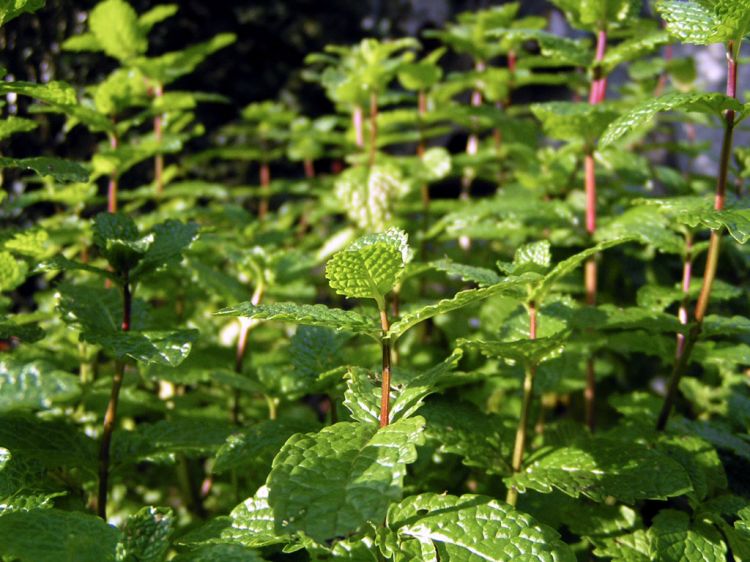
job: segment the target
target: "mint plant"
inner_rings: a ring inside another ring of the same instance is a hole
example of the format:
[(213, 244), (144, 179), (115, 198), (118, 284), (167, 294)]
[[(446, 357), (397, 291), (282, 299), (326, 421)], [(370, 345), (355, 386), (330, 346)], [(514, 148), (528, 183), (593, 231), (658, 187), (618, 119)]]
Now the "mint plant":
[[(81, 17), (48, 81), (23, 80), (9, 61), (0, 129), (3, 147), (0, 243), (0, 559), (41, 561), (358, 560), (745, 560), (750, 552), (750, 497), (745, 476), (750, 458), (748, 255), (750, 211), (746, 202), (747, 151), (734, 142), (748, 112), (736, 89), (750, 9), (744, 2), (681, 0), (655, 2), (652, 10), (630, 1), (554, 2), (551, 8), (576, 31), (562, 36), (550, 31), (550, 16), (517, 3), (465, 13), (424, 37), (382, 37), (320, 48), (278, 93), (242, 101), (183, 88), (183, 78), (230, 64), (232, 80), (243, 80), (230, 43), (243, 53), (249, 39), (222, 32), (184, 48), (172, 40), (171, 30), (190, 22), (171, 4), (139, 12), (125, 0), (103, 0)], [(726, 91), (708, 92), (693, 63), (702, 46), (723, 43), (728, 56)], [(35, 0), (0, 7), (0, 21), (12, 39), (17, 18), (48, 18)], [(322, 28), (279, 5), (289, 37), (315, 36)], [(199, 109), (220, 102), (228, 123), (202, 125)], [(67, 64), (75, 64), (93, 83), (57, 80)], [(724, 133), (715, 155), (702, 135), (712, 125)], [(677, 41), (694, 45), (686, 58), (658, 50)], [(236, 11), (241, 24), (260, 12)]]

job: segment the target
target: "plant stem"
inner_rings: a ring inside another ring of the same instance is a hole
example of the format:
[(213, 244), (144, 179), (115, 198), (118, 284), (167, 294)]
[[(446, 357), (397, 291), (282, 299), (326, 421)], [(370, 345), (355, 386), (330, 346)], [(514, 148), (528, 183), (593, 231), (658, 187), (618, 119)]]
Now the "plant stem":
[[(596, 199), (596, 184), (594, 150), (593, 145), (585, 152), (584, 164), (586, 203), (586, 229), (590, 236), (595, 235), (597, 218)], [(603, 102), (606, 96), (607, 78), (603, 74), (601, 63), (605, 56), (607, 44), (607, 33), (605, 29), (600, 29), (597, 33), (595, 63), (589, 97), (589, 104), (596, 105)], [(592, 432), (595, 426), (595, 413), (596, 377), (593, 357), (588, 357), (586, 365), (586, 385), (584, 393), (586, 424)], [(596, 256), (592, 256), (585, 264), (585, 281), (586, 303), (591, 306), (596, 305), (597, 283), (597, 265)]]
[[(155, 188), (157, 196), (161, 195), (163, 191), (163, 180), (164, 158), (162, 153), (155, 154), (154, 167)], [(155, 139), (160, 149), (163, 138), (163, 120), (164, 116), (161, 114), (154, 115), (153, 126)], [(154, 88), (154, 96), (160, 99), (163, 95), (163, 86), (159, 83)]]
[(381, 395), (380, 428), (387, 426), (389, 422), (390, 380), (391, 382), (391, 343), (390, 338), (386, 335), (390, 327), (386, 309), (384, 306), (380, 311), (381, 328), (383, 332), (382, 345), (382, 372)]
[(378, 128), (377, 124), (378, 108), (378, 95), (374, 90), (370, 95), (370, 131), (369, 154), (369, 166), (372, 167), (375, 163), (377, 151), (377, 144)]
[[(252, 320), (240, 318), (240, 327), (238, 335), (235, 357), (235, 373), (242, 374), (244, 367), (244, 361), (246, 353), (249, 332), (256, 323)], [(265, 284), (263, 280), (262, 272), (258, 271), (258, 282), (251, 298), (251, 302), (255, 307), (260, 303), (263, 297), (265, 289)], [(232, 409), (232, 422), (237, 426), (240, 421), (240, 390), (235, 388)]]
[[(474, 171), (471, 167), (467, 167), (462, 179), (460, 196), (459, 197), (461, 201), (469, 201), (470, 195)], [(476, 130), (472, 130), (467, 140), (466, 151), (466, 155), (473, 156), (477, 154), (479, 141)], [(471, 95), (471, 107), (479, 107), (482, 103), (482, 93), (478, 90), (474, 90)], [(471, 247), (471, 239), (467, 236), (463, 235), (459, 237), (459, 245), (463, 250), (468, 251)], [(475, 71), (480, 72), (484, 71), (486, 67), (484, 61), (479, 60), (475, 62)]]
[[(265, 159), (261, 160), (259, 173), (260, 185), (263, 191), (267, 192), (269, 188), (271, 179), (270, 168), (269, 164)], [(259, 220), (264, 220), (268, 212), (269, 204), (268, 194), (266, 192), (261, 198), (259, 206), (258, 215)]]
[[(694, 321), (685, 339), (683, 350), (674, 365), (663, 404), (657, 420), (656, 428), (660, 431), (665, 429), (670, 414), (676, 397), (680, 380), (689, 362), (692, 351), (700, 335), (704, 318), (709, 304), (711, 290), (716, 274), (718, 263), (721, 239), (721, 230), (711, 230), (709, 244), (701, 289), (694, 313)], [(724, 207), (729, 165), (732, 149), (735, 114), (734, 110), (728, 109), (725, 115), (725, 126), (722, 144), (714, 205), (714, 209), (720, 212)], [(726, 95), (736, 99), (737, 67), (735, 45), (733, 41), (729, 41), (727, 47), (727, 74)]]
[[(688, 306), (689, 292), (691, 284), (692, 270), (692, 235), (689, 231), (686, 236), (686, 247), (683, 268), (682, 284), (681, 288), (683, 293), (683, 298), (678, 311), (678, 318), (681, 324), (687, 325), (689, 320)], [(685, 341), (685, 334), (678, 333), (675, 359), (678, 360), (684, 351)]]
[[(111, 440), (115, 426), (119, 394), (124, 376), (124, 360), (118, 359), (115, 364), (115, 370), (110, 397), (104, 417), (102, 439), (99, 454), (99, 482), (97, 502), (97, 513), (101, 518), (106, 520), (106, 514), (108, 491), (108, 483)], [(123, 291), (123, 315), (121, 327), (122, 331), (126, 332), (130, 330), (131, 320), (132, 298), (131, 287), (127, 271), (124, 276)]]
[(352, 116), (352, 120), (353, 126), (355, 133), (355, 143), (358, 148), (364, 148), (363, 120), (363, 110), (360, 105), (356, 105), (353, 109)]
[[(113, 213), (117, 213), (118, 203), (117, 199), (118, 189), (118, 180), (117, 171), (113, 171), (109, 178), (108, 187), (108, 212)], [(114, 150), (118, 148), (119, 140), (116, 133), (110, 133), (109, 137), (110, 147)]]
[(306, 157), (303, 162), (304, 167), (305, 179), (314, 179), (316, 174), (315, 171), (314, 161)]
[[(525, 374), (523, 386), (523, 396), (521, 410), (518, 423), (511, 466), (513, 472), (517, 474), (521, 470), (525, 448), (530, 407), (531, 401), (533, 397), (533, 388), (536, 366), (528, 361), (525, 367)], [(529, 340), (535, 340), (537, 331), (537, 312), (536, 305), (533, 301), (528, 304), (529, 320)], [(517, 504), (518, 492), (515, 486), (511, 485), (508, 490), (506, 497), (506, 502), (513, 506)]]
[[(423, 123), (424, 118), (427, 112), (427, 98), (426, 94), (423, 90), (419, 90), (417, 104), (417, 124), (419, 139), (416, 151), (417, 155), (420, 159), (424, 156), (426, 148), (426, 143), (424, 138)], [(426, 250), (425, 235), (429, 227), (430, 197), (429, 184), (423, 183), (420, 188), (422, 207), (422, 238), (420, 242), (420, 255), (424, 261), (426, 258)]]

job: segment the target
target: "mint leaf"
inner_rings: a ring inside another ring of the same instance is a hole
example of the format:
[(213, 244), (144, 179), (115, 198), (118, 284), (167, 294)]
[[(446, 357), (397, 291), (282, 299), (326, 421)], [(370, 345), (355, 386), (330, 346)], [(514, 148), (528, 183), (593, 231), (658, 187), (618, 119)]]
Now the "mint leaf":
[(0, 361), (0, 413), (21, 409), (41, 409), (50, 407), (54, 403), (67, 401), (77, 396), (80, 392), (78, 378), (71, 374), (57, 369), (52, 365), (44, 361), (36, 361), (27, 363), (9, 358)]
[(355, 311), (330, 308), (319, 304), (315, 305), (288, 303), (277, 303), (266, 305), (253, 305), (250, 301), (236, 305), (221, 310), (215, 314), (222, 316), (238, 316), (258, 319), (287, 321), (300, 324), (330, 328), (336, 331), (346, 331), (368, 335), (375, 338), (379, 337), (381, 331), (377, 323)]
[(268, 502), (273, 512), (275, 532), (292, 534), (300, 531), (318, 541), (323, 541), (355, 531), (367, 521), (381, 521), (391, 500), (399, 500), (406, 464), (416, 461), (416, 445), (420, 443), (424, 419), (411, 418), (397, 422), (378, 430), (365, 425), (352, 423), (339, 423), (312, 434), (298, 434), (289, 439), (274, 460), (273, 468), (268, 478), (269, 495)]
[(750, 31), (750, 10), (745, 1), (719, 0), (662, 0), (656, 3), (656, 10), (666, 23), (666, 27), (670, 34), (683, 42), (700, 45), (705, 45), (724, 42), (732, 40), (739, 41)]
[(40, 157), (20, 158), (20, 159), (4, 157), (0, 159), (0, 168), (17, 168), (34, 171), (38, 175), (43, 177), (48, 176), (61, 183), (76, 182), (87, 182), (89, 179), (89, 171), (81, 165), (73, 162), (57, 158), (38, 156)]
[(734, 98), (718, 93), (691, 93), (671, 92), (660, 97), (649, 99), (641, 103), (618, 117), (610, 123), (600, 140), (600, 147), (608, 146), (628, 134), (649, 124), (658, 113), (679, 109), (690, 112), (698, 112), (720, 117), (722, 112), (729, 109), (741, 112), (744, 106)]
[(137, 14), (131, 6), (123, 0), (105, 0), (96, 5), (89, 15), (89, 23), (91, 31), (104, 52), (108, 55), (121, 61), (125, 62), (146, 51), (148, 46), (147, 39), (143, 30), (139, 25)]
[(170, 546), (170, 537), (174, 530), (175, 518), (171, 509), (147, 506), (142, 508), (127, 519), (122, 531), (122, 536), (117, 546), (117, 562), (162, 562)]
[(547, 493), (556, 488), (573, 497), (586, 496), (598, 502), (604, 502), (609, 495), (624, 503), (631, 503), (643, 499), (663, 499), (684, 494), (692, 489), (688, 474), (681, 465), (666, 455), (640, 444), (601, 438), (585, 440), (578, 445), (553, 449), (546, 446), (529, 456), (525, 463), (525, 469), (508, 479), (521, 491), (528, 488)]
[(360, 238), (344, 250), (336, 253), (326, 264), (326, 276), (330, 285), (337, 293), (349, 297), (374, 299), (382, 311), (385, 307), (385, 295), (391, 291), (398, 281), (409, 258), (409, 250), (404, 232), (393, 229), (381, 235), (372, 235)]
[(24, 13), (30, 13), (35, 11), (44, 6), (45, 0), (7, 0), (0, 5), (0, 26), (4, 25), (8, 22)]
[(574, 554), (553, 529), (539, 523), (530, 516), (490, 497), (474, 495), (455, 496), (428, 493), (409, 497), (389, 509), (385, 525), (396, 535), (399, 547), (408, 547), (408, 543), (419, 542), (423, 560), (454, 560), (459, 561), (529, 559), (553, 562), (562, 561), (571, 562), (575, 560)]
[(88, 514), (50, 509), (38, 509), (30, 511), (19, 511), (0, 516), (0, 554), (22, 560), (32, 560), (36, 562), (114, 562), (119, 531), (99, 518)]
[(726, 546), (723, 542), (720, 534), (713, 526), (702, 521), (696, 521), (691, 524), (690, 517), (687, 513), (670, 509), (666, 509), (659, 512), (654, 519), (652, 526), (648, 532), (652, 539), (650, 555), (666, 562), (698, 561), (719, 562), (726, 560)]

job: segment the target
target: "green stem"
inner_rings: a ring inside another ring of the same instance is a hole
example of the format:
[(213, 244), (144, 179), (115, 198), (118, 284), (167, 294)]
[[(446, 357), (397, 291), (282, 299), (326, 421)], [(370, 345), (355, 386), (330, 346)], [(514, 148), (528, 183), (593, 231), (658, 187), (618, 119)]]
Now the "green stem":
[[(517, 427), (511, 466), (512, 470), (514, 474), (521, 471), (526, 443), (530, 408), (531, 403), (533, 396), (533, 389), (536, 366), (530, 362), (525, 365), (525, 375), (523, 385), (523, 396), (521, 410)], [(529, 339), (532, 340), (536, 339), (537, 326), (537, 312), (535, 303), (531, 302), (528, 306), (529, 316)], [(508, 489), (506, 498), (506, 502), (512, 506), (516, 505), (518, 497), (518, 489), (512, 484)]]
[[(115, 426), (119, 395), (124, 376), (124, 361), (116, 360), (110, 397), (104, 417), (102, 439), (99, 454), (99, 481), (97, 501), (97, 513), (101, 518), (106, 520), (106, 513), (108, 493), (108, 484), (111, 441)], [(121, 328), (123, 332), (129, 331), (131, 323), (132, 295), (128, 272), (124, 274), (123, 293), (123, 316)]]

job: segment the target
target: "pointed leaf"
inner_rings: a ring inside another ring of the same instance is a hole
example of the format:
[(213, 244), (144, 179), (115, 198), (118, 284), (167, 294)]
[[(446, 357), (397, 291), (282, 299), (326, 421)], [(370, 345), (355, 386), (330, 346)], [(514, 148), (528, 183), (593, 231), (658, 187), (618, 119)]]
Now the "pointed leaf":
[(690, 517), (687, 513), (671, 509), (666, 509), (659, 512), (654, 519), (652, 526), (648, 531), (652, 539), (650, 555), (666, 562), (722, 562), (726, 560), (726, 547), (718, 530), (708, 523), (703, 521), (696, 521), (691, 524)]
[(134, 9), (125, 0), (105, 0), (96, 5), (89, 15), (89, 22), (90, 28), (104, 52), (108, 55), (124, 62), (136, 56), (145, 52), (148, 46), (146, 37), (138, 22), (138, 18)]
[(117, 562), (162, 562), (170, 546), (170, 537), (174, 529), (175, 521), (174, 514), (171, 509), (147, 506), (142, 508), (126, 520), (120, 541), (117, 547)]
[(722, 94), (714, 93), (691, 93), (671, 92), (662, 96), (646, 100), (618, 117), (610, 123), (600, 140), (600, 147), (608, 146), (636, 129), (640, 129), (649, 124), (658, 113), (680, 109), (685, 111), (705, 113), (720, 117), (723, 111), (729, 109), (739, 111), (743, 110), (743, 105), (735, 99)]
[(4, 25), (13, 19), (24, 13), (30, 13), (35, 11), (44, 6), (45, 0), (5, 0), (0, 3), (0, 26)]
[(18, 168), (33, 171), (41, 177), (49, 176), (62, 183), (77, 182), (87, 182), (89, 178), (89, 174), (88, 170), (79, 164), (69, 161), (50, 157), (10, 158), (4, 157), (0, 159), (0, 168)]
[(307, 325), (327, 327), (337, 331), (346, 331), (368, 335), (372, 337), (379, 338), (381, 331), (377, 323), (355, 311), (331, 308), (318, 304), (314, 305), (290, 303), (277, 303), (266, 305), (254, 305), (250, 301), (236, 305), (221, 310), (215, 314), (222, 316), (236, 316), (269, 320), (278, 320)]

